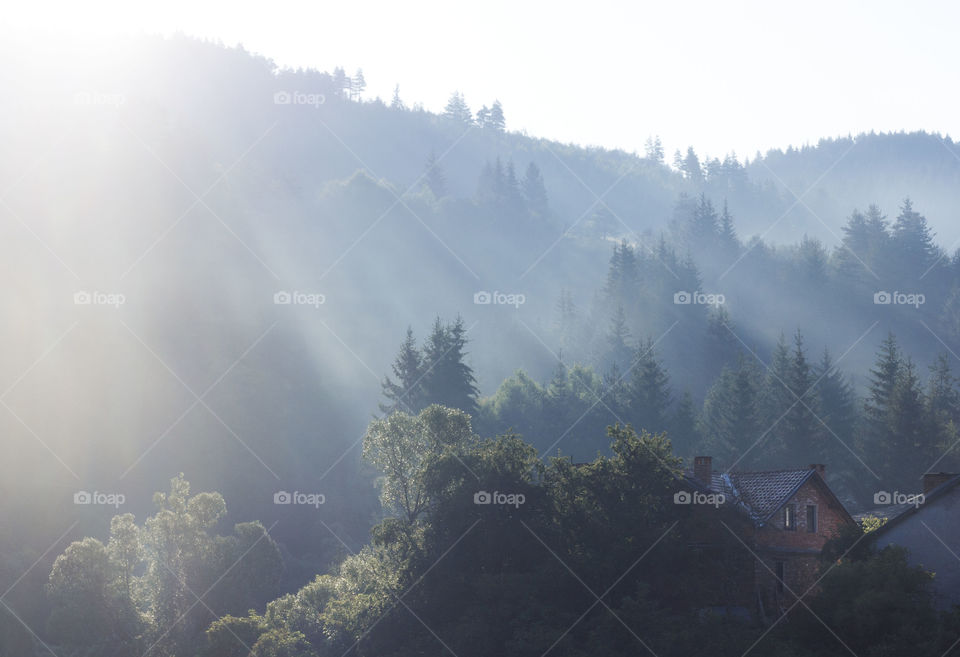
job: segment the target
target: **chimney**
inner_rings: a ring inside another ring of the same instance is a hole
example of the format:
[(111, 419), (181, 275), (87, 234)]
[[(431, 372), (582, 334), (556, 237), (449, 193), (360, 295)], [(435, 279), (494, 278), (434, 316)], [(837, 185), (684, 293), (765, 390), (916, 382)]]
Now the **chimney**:
[(809, 465), (809, 468), (817, 471), (821, 478), (825, 478), (825, 468), (826, 468), (825, 464), (814, 463)]
[(935, 488), (958, 475), (954, 473), (937, 472), (937, 473), (928, 472), (923, 474), (923, 490), (924, 494), (927, 494)]
[(711, 486), (712, 464), (712, 456), (696, 456), (694, 459), (694, 478), (707, 487)]

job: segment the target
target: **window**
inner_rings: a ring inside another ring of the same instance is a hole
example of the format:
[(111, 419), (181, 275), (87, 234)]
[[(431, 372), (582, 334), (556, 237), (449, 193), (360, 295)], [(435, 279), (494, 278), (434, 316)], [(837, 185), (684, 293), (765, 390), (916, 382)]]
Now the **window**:
[(817, 524), (818, 519), (817, 516), (817, 507), (814, 505), (807, 505), (806, 510), (806, 529), (808, 533), (816, 533), (818, 529)]
[(789, 504), (784, 507), (784, 529), (790, 531), (796, 531), (796, 506), (792, 504)]
[(776, 561), (775, 564), (775, 570), (777, 582), (776, 587), (777, 592), (781, 593), (784, 591), (784, 587), (785, 565), (783, 561)]

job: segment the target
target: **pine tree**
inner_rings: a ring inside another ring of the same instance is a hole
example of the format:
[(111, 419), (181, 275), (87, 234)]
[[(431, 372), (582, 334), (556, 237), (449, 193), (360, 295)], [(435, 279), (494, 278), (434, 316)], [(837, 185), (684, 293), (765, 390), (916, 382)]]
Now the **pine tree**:
[(652, 342), (649, 338), (638, 346), (632, 367), (630, 382), (628, 389), (628, 417), (637, 429), (645, 429), (652, 433), (658, 433), (667, 429), (668, 412), (671, 400), (669, 377), (661, 362), (657, 358)]
[(505, 199), (510, 207), (517, 209), (523, 208), (523, 197), (521, 192), (520, 181), (517, 175), (512, 156), (508, 161), (504, 176)]
[(463, 96), (460, 92), (454, 92), (450, 97), (444, 111), (444, 117), (468, 126), (473, 123), (472, 113)]
[(781, 435), (783, 451), (787, 458), (798, 464), (812, 459), (822, 461), (825, 454), (825, 439), (822, 425), (819, 420), (817, 396), (814, 386), (815, 381), (811, 366), (806, 358), (802, 335), (798, 331), (795, 336), (795, 344), (786, 381), (789, 388), (788, 411), (782, 422), (783, 430)]
[(648, 137), (645, 143), (645, 156), (647, 159), (657, 163), (664, 163), (664, 150), (659, 136), (654, 137)]
[(935, 438), (932, 434), (926, 411), (926, 401), (913, 360), (907, 358), (902, 364), (891, 397), (889, 410), (888, 441), (880, 450), (881, 477), (899, 487), (914, 486), (934, 457)]
[(708, 309), (706, 336), (704, 342), (704, 352), (701, 358), (701, 364), (705, 375), (711, 378), (718, 376), (724, 367), (735, 365), (740, 349), (740, 345), (734, 334), (735, 329), (729, 313), (724, 306), (716, 306)]
[(493, 169), (493, 186), (496, 202), (501, 203), (506, 199), (508, 194), (507, 190), (506, 177), (505, 171), (499, 155), (495, 161)]
[(628, 387), (622, 370), (614, 360), (604, 374), (601, 389), (601, 398), (606, 411), (614, 415), (608, 418), (608, 423), (618, 422), (626, 415), (628, 408)]
[[(823, 355), (815, 370), (818, 403), (820, 417), (836, 437), (831, 436), (827, 440), (828, 447), (820, 462), (833, 463), (846, 459), (854, 445), (855, 431), (857, 419), (855, 395), (852, 387), (843, 374), (835, 367), (828, 350), (824, 349)], [(837, 444), (836, 438), (843, 443)]]
[(390, 106), (392, 109), (399, 110), (406, 110), (407, 108), (401, 99), (399, 89), (399, 84), (396, 84), (393, 93), (392, 100)]
[(571, 291), (566, 289), (561, 289), (556, 308), (557, 314), (556, 329), (562, 351), (580, 353), (582, 349), (582, 345), (579, 313)]
[(476, 402), (478, 394), (472, 369), (465, 363), (467, 342), (463, 320), (460, 316), (453, 324), (444, 326), (438, 316), (431, 333), (423, 350), (424, 354), (423, 365), (424, 369), (423, 386), (427, 403), (436, 403), (453, 408), (457, 408), (471, 414), (475, 414), (477, 409)]
[(763, 462), (763, 455), (767, 441), (757, 444), (761, 437), (760, 406), (761, 377), (754, 362), (741, 355), (735, 370), (726, 366), (707, 393), (700, 424), (700, 432), (703, 437), (702, 451), (711, 454), (723, 462), (731, 463), (744, 457), (748, 463)]
[(687, 228), (687, 246), (699, 254), (714, 250), (716, 246), (719, 230), (717, 214), (711, 201), (702, 192)]
[(362, 69), (358, 68), (351, 80), (351, 93), (352, 97), (359, 99), (366, 88), (366, 84)]
[(960, 393), (957, 389), (958, 379), (954, 376), (950, 367), (948, 355), (942, 352), (930, 367), (930, 377), (928, 383), (927, 400), (929, 413), (940, 425), (951, 421), (955, 423), (960, 422)]
[(533, 212), (541, 216), (548, 215), (548, 200), (543, 178), (539, 168), (532, 160), (528, 165), (521, 184), (521, 188), (523, 196), (528, 208)]
[(501, 133), (505, 131), (505, 119), (502, 106), (499, 100), (495, 100), (490, 110), (489, 121), (488, 125), (492, 129)]
[(673, 158), (673, 168), (678, 171), (682, 172), (684, 168), (684, 161), (683, 156), (680, 150), (676, 148)]
[(500, 197), (500, 189), (501, 184), (497, 182), (497, 174), (490, 162), (486, 161), (481, 171), (478, 181), (476, 196), (478, 203), (485, 204), (493, 204), (499, 201)]
[(729, 211), (726, 199), (724, 199), (723, 207), (719, 222), (719, 245), (727, 255), (737, 255), (740, 250), (740, 243), (735, 230), (732, 216)]
[(925, 218), (913, 209), (911, 201), (908, 197), (903, 203), (900, 213), (893, 226), (891, 243), (895, 261), (894, 274), (898, 284), (914, 283), (920, 280), (941, 257)]
[(337, 96), (342, 98), (344, 96), (344, 92), (349, 90), (350, 86), (350, 79), (347, 77), (343, 68), (338, 66), (334, 70), (333, 77), (334, 89)]
[(864, 403), (864, 421), (862, 442), (866, 450), (878, 448), (891, 442), (890, 429), (890, 411), (895, 389), (903, 366), (903, 362), (895, 336), (891, 332), (880, 346), (875, 366), (870, 372), (867, 397)]
[(797, 249), (796, 258), (800, 267), (801, 281), (804, 286), (817, 286), (816, 290), (825, 283), (827, 278), (827, 251), (817, 238), (810, 238), (805, 233)]
[(476, 116), (476, 122), (479, 127), (483, 129), (490, 127), (490, 109), (483, 105), (480, 110), (477, 111)]
[(783, 452), (789, 442), (786, 421), (786, 415), (796, 400), (790, 387), (792, 363), (790, 351), (784, 335), (781, 334), (775, 347), (772, 360), (765, 381), (761, 403), (763, 424), (770, 429), (754, 456), (761, 464), (770, 465), (783, 462), (787, 457)]
[(867, 218), (855, 209), (842, 229), (843, 235), (841, 244), (836, 247), (834, 253), (834, 259), (836, 263), (836, 269), (842, 280), (857, 288), (864, 288), (872, 277), (867, 268), (874, 269), (871, 241), (871, 229), (867, 223)]
[(609, 267), (606, 281), (603, 291), (604, 296), (608, 302), (618, 304), (629, 303), (635, 298), (639, 276), (636, 255), (633, 248), (623, 239), (619, 245), (615, 244)]
[(579, 416), (573, 416), (579, 410), (575, 401), (567, 368), (561, 359), (555, 368), (546, 390), (545, 401), (545, 415), (546, 423), (549, 427), (548, 432), (554, 440), (558, 439), (571, 425)]
[(424, 406), (424, 397), (421, 382), (424, 373), (423, 358), (414, 338), (412, 328), (408, 327), (406, 337), (392, 366), (392, 370), (397, 381), (392, 381), (388, 375), (382, 384), (383, 394), (389, 403), (379, 403), (379, 409), (387, 415), (395, 410), (400, 410), (409, 414), (417, 414)]
[(623, 306), (618, 304), (612, 318), (606, 341), (606, 352), (602, 360), (607, 370), (613, 365), (622, 366), (629, 362), (632, 351), (629, 346), (630, 332), (627, 324)]
[[(957, 459), (954, 448), (960, 433), (960, 393), (957, 389), (958, 379), (952, 374), (947, 354), (941, 353), (930, 367), (930, 376), (928, 382), (926, 398), (927, 415), (932, 434), (931, 442), (936, 453), (945, 456), (952, 467), (956, 467)], [(938, 459), (938, 468), (943, 469), (946, 465)]]
[(424, 177), (426, 186), (433, 194), (435, 198), (439, 199), (447, 195), (446, 179), (444, 174), (437, 161), (435, 152), (431, 150), (426, 163)]
[(704, 179), (703, 172), (700, 162), (692, 146), (687, 149), (686, 157), (682, 160), (682, 171), (687, 179), (695, 183), (702, 183)]

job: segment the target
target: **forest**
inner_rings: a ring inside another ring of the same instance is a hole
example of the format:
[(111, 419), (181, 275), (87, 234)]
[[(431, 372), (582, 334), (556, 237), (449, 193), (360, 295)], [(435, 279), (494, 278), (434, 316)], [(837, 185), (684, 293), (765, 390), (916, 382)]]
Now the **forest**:
[[(0, 429), (7, 457), (0, 461), (0, 656), (333, 657), (428, 654), (475, 655), (946, 655), (959, 644), (960, 615), (934, 605), (931, 573), (912, 564), (905, 550), (872, 544), (876, 491), (920, 491), (924, 472), (960, 472), (960, 256), (955, 210), (960, 204), (960, 148), (947, 136), (925, 132), (862, 133), (753, 155), (666, 152), (652, 126), (643, 153), (561, 143), (512, 129), (510, 106), (493, 97), (472, 104), (453, 90), (443, 111), (431, 113), (396, 86), (390, 99), (369, 96), (364, 72), (285, 68), (243, 49), (180, 36), (134, 38), (97, 49), (97, 57), (26, 69), (16, 63), (38, 46), (20, 40), (0, 41), (0, 70), (9, 92), (0, 96), (1, 178), (0, 262), (12, 286), (4, 292), (3, 354)], [(732, 536), (714, 562), (696, 548), (697, 514), (672, 501), (694, 456), (711, 455), (717, 472), (787, 469), (825, 463), (828, 486), (861, 524), (828, 543), (817, 592), (769, 626), (714, 612), (727, 581), (713, 577), (740, 549)]]

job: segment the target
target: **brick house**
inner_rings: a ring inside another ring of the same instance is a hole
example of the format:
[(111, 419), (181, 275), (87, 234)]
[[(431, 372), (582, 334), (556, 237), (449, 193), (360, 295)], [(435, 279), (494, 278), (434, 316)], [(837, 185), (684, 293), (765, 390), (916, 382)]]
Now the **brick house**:
[(871, 534), (875, 547), (881, 549), (891, 544), (907, 548), (909, 563), (934, 573), (932, 586), (935, 604), (939, 609), (948, 610), (953, 605), (960, 604), (960, 516), (960, 474), (936, 472), (923, 474), (923, 495), (898, 505), (890, 492), (886, 494), (890, 504), (880, 506), (866, 514), (886, 518), (887, 522)]
[(817, 580), (823, 546), (842, 526), (856, 524), (854, 520), (824, 480), (825, 467), (819, 463), (800, 469), (753, 472), (713, 472), (711, 456), (699, 456), (694, 458), (694, 469), (684, 474), (684, 483), (699, 494), (723, 494), (721, 505), (691, 505), (691, 522), (687, 524), (686, 533), (688, 544), (708, 570), (719, 568), (738, 574), (723, 576), (726, 580), (709, 599), (711, 607), (753, 616), (766, 623), (784, 613), (796, 601), (792, 593), (802, 596)]

